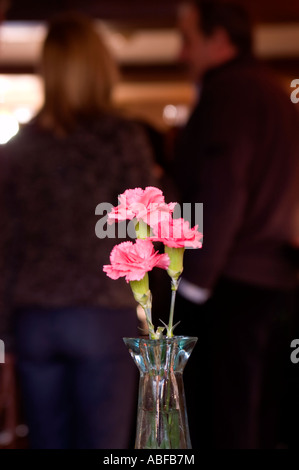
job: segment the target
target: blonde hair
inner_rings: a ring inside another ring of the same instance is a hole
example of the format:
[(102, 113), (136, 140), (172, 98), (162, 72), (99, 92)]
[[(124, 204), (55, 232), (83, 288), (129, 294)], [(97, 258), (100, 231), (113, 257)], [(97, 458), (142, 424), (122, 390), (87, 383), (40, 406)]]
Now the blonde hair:
[(100, 35), (91, 19), (73, 13), (58, 17), (50, 26), (43, 47), (41, 61), (41, 71), (44, 81), (44, 89), (45, 99), (43, 108), (40, 114), (40, 121), (43, 126), (53, 128), (54, 130), (67, 131), (75, 125), (78, 119), (97, 115), (101, 111), (110, 107), (112, 89), (115, 84), (118, 74), (117, 67)]

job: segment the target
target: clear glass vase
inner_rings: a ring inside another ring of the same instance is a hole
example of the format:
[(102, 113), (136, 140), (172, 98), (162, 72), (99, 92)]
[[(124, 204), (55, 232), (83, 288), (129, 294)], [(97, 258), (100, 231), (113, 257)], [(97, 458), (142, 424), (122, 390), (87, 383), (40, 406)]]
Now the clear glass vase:
[(183, 380), (183, 370), (197, 341), (195, 337), (176, 336), (172, 338), (164, 338), (157, 340), (138, 338), (124, 338), (124, 341), (140, 372), (138, 404), (137, 424), (135, 445), (135, 449), (191, 449), (191, 445), (188, 422)]

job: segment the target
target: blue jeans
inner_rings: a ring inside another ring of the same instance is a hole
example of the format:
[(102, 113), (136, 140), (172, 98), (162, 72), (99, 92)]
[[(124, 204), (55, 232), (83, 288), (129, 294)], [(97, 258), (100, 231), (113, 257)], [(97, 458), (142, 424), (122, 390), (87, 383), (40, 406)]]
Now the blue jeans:
[(122, 340), (122, 336), (134, 336), (137, 332), (137, 322), (134, 310), (118, 310), (82, 307), (53, 309), (26, 308), (16, 313), (17, 363), (25, 415), (29, 429), (30, 448), (43, 449), (84, 448), (88, 449), (103, 448), (128, 448), (134, 423), (137, 392), (137, 369)]

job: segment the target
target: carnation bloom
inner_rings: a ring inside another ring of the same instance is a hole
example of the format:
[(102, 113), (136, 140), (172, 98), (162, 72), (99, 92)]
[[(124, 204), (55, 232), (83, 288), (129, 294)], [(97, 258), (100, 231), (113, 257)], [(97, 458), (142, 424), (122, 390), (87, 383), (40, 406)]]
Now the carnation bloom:
[(110, 278), (114, 280), (124, 276), (127, 282), (134, 281), (139, 281), (143, 279), (147, 272), (151, 271), (155, 267), (159, 267), (163, 269), (167, 269), (170, 262), (167, 254), (159, 254), (158, 251), (155, 251), (152, 242), (148, 240), (137, 239), (135, 245), (131, 242), (124, 242), (114, 247), (110, 255), (110, 259), (111, 265), (106, 265), (102, 268)]
[(167, 246), (173, 248), (184, 248), (188, 247), (197, 248), (201, 248), (203, 243), (199, 242), (203, 235), (198, 231), (198, 225), (192, 228), (189, 227), (189, 222), (184, 220), (185, 219), (181, 218), (177, 219), (171, 219), (168, 221), (161, 222), (157, 224), (152, 227), (153, 231), (153, 235), (149, 240), (163, 242)]
[(111, 212), (108, 215), (108, 222), (111, 223), (115, 221), (132, 220), (133, 218), (140, 219), (150, 226), (156, 225), (161, 221), (169, 220), (176, 204), (174, 203), (166, 204), (162, 191), (160, 189), (153, 187), (146, 187), (145, 190), (138, 188), (126, 190), (124, 193), (119, 196), (119, 205), (113, 208)]

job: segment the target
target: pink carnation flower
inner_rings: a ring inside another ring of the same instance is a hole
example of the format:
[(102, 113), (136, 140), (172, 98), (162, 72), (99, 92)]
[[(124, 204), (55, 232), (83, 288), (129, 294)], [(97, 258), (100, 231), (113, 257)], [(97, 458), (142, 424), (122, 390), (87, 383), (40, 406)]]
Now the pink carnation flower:
[(146, 187), (145, 190), (138, 188), (126, 190), (123, 194), (119, 196), (119, 205), (113, 208), (111, 212), (108, 215), (108, 222), (112, 223), (116, 221), (130, 220), (134, 218), (141, 219), (151, 227), (159, 223), (159, 222), (169, 220), (176, 204), (174, 203), (166, 204), (162, 191), (160, 189), (153, 187)]
[(157, 241), (162, 242), (169, 247), (176, 248), (183, 248), (188, 247), (197, 248), (201, 248), (202, 244), (200, 240), (202, 238), (202, 234), (198, 230), (198, 225), (191, 229), (188, 222), (181, 218), (179, 219), (172, 219), (167, 222), (169, 223), (159, 223), (153, 227), (153, 232), (154, 236), (148, 238), (153, 241)]
[(159, 267), (163, 269), (168, 269), (170, 261), (167, 254), (160, 254), (154, 251), (154, 247), (151, 241), (145, 240), (137, 239), (135, 245), (131, 242), (124, 242), (114, 247), (111, 252), (110, 257), (111, 265), (106, 265), (102, 268), (110, 278), (115, 280), (121, 277), (125, 277), (127, 282), (134, 281), (138, 281), (144, 278), (145, 274), (150, 271), (155, 267)]

